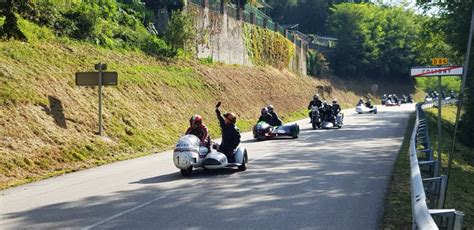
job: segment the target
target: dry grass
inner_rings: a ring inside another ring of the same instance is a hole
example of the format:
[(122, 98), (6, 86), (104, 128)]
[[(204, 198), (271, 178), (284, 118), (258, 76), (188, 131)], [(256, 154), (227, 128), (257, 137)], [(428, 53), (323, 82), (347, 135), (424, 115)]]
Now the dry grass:
[[(308, 101), (320, 85), (333, 86), (332, 93), (323, 95), (329, 100), (335, 96), (346, 106), (352, 105), (360, 95), (365, 95), (370, 87), (370, 82), (343, 82), (337, 79), (319, 79), (297, 76), (287, 71), (261, 67), (255, 68), (218, 64), (202, 64), (186, 61), (163, 61), (139, 52), (114, 51), (77, 43), (23, 43), (11, 41), (0, 43), (0, 188), (5, 188), (22, 183), (115, 161), (144, 155), (170, 148), (185, 129), (192, 114), (203, 114), (214, 138), (219, 135), (214, 112), (215, 101), (222, 100), (224, 110), (235, 112), (239, 118), (238, 126), (247, 131), (259, 116), (260, 107), (272, 103), (285, 120), (304, 117)], [(97, 129), (97, 90), (93, 87), (75, 87), (74, 72), (91, 70), (96, 62), (107, 62), (109, 71), (119, 71), (119, 85), (115, 87), (106, 87), (104, 91), (104, 112), (105, 132), (109, 139), (105, 140), (93, 134)]]

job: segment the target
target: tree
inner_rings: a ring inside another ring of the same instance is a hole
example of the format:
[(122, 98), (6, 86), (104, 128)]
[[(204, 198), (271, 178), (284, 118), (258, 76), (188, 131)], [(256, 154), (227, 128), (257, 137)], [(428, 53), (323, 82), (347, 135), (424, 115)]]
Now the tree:
[(172, 48), (175, 52), (179, 49), (184, 49), (184, 50), (188, 49), (193, 46), (190, 42), (195, 38), (196, 32), (194, 25), (193, 17), (185, 12), (179, 11), (173, 11), (170, 21), (168, 23), (164, 36), (165, 40)]
[[(440, 1), (436, 3), (426, 3), (426, 1), (419, 4), (427, 9), (434, 7), (438, 7), (441, 9), (439, 13), (439, 20), (442, 22), (440, 26), (447, 36), (447, 41), (457, 53), (464, 54), (466, 50), (471, 16), (471, 12), (473, 1), (448, 1), (444, 2)], [(469, 66), (467, 79), (466, 82), (466, 95), (467, 99), (465, 105), (465, 112), (462, 116), (460, 126), (460, 140), (467, 145), (474, 146), (474, 142), (471, 141), (474, 139), (474, 76), (472, 76), (474, 65), (474, 59), (472, 56), (473, 51), (471, 49), (471, 54)]]
[[(338, 40), (336, 51), (337, 59), (335, 65), (335, 72), (341, 76), (361, 76), (383, 78), (396, 78), (400, 79), (408, 77), (408, 68), (417, 64), (418, 58), (422, 57), (425, 59), (431, 53), (442, 52), (438, 50), (446, 51), (450, 49), (443, 40), (443, 34), (425, 32), (425, 26), (430, 24), (431, 19), (425, 16), (418, 15), (411, 11), (398, 7), (384, 7), (371, 4), (352, 4), (344, 3), (336, 5), (332, 8), (332, 14), (328, 20), (328, 27)], [(432, 51), (434, 46), (437, 51)]]

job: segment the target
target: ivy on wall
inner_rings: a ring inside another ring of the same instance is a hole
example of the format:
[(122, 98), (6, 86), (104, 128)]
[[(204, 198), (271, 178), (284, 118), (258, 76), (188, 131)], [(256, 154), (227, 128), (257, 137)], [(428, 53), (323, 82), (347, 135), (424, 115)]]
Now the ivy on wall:
[(246, 48), (249, 56), (251, 60), (254, 65), (270, 65), (280, 69), (285, 68), (289, 68), (290, 63), (292, 59), (295, 54), (295, 45), (283, 36), (281, 34), (250, 24), (244, 23), (244, 39)]

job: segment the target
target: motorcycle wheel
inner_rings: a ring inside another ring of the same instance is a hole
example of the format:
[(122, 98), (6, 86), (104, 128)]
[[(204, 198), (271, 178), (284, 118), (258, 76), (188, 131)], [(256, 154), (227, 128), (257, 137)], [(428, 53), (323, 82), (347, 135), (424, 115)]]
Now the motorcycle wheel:
[(239, 167), (238, 165), (238, 170), (241, 171), (245, 171), (246, 169), (246, 164), (248, 161), (248, 159), (247, 154), (244, 154), (244, 158), (242, 163)]
[(191, 165), (190, 167), (186, 169), (182, 169), (180, 170), (182, 175), (182, 176), (187, 177), (191, 176), (193, 168)]

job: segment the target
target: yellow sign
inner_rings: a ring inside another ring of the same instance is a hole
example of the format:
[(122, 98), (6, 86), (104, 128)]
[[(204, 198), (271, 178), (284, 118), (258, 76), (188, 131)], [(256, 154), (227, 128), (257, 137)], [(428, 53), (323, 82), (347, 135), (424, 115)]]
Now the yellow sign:
[(432, 65), (438, 66), (439, 65), (447, 65), (448, 63), (448, 59), (446, 58), (433, 58), (431, 59), (432, 61)]

